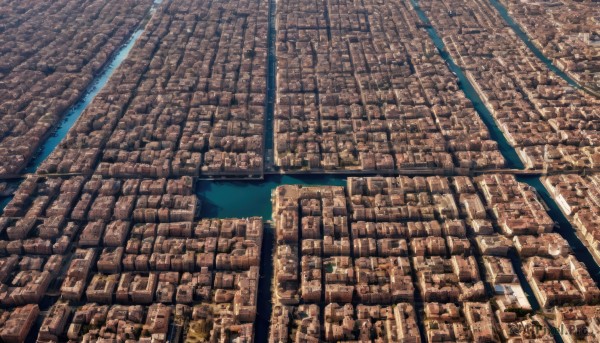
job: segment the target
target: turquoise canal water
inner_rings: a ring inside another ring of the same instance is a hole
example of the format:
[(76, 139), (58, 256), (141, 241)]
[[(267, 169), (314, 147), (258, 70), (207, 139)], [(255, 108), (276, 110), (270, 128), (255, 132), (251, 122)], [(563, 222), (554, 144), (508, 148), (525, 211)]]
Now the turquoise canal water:
[(518, 156), (515, 150), (509, 143), (506, 138), (498, 127), (496, 122), (491, 113), (480, 98), (475, 89), (462, 70), (454, 61), (447, 51), (444, 42), (436, 30), (432, 27), (428, 17), (415, 0), (410, 0), (420, 20), (427, 25), (426, 30), (439, 52), (441, 56), (447, 64), (450, 70), (455, 74), (459, 81), (459, 86), (466, 96), (473, 104), (474, 108), (490, 132), (491, 139), (497, 142), (500, 151), (504, 157), (509, 168), (523, 169), (524, 165)]
[(265, 180), (231, 181), (198, 181), (197, 194), (202, 202), (201, 213), (201, 217), (206, 218), (223, 218), (259, 216), (266, 220), (271, 219), (271, 193), (278, 185), (325, 185), (346, 186), (346, 176), (288, 175), (265, 175)]

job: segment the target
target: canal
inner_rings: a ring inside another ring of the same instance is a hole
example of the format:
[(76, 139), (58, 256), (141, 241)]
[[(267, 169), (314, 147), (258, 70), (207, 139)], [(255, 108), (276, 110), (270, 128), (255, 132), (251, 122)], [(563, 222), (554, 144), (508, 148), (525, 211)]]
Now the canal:
[[(564, 216), (538, 177), (531, 177), (519, 176), (517, 180), (526, 183), (535, 189), (543, 200), (549, 207), (549, 214), (552, 219), (560, 225), (559, 233), (567, 240), (573, 249), (576, 256), (580, 261), (584, 263), (597, 282), (600, 282), (598, 278), (600, 270), (588, 251), (576, 235), (574, 230), (570, 223)], [(465, 93), (470, 100), (477, 106), (478, 104), (485, 108), (484, 104), (480, 102), (480, 98), (460, 68), (454, 62), (452, 58), (446, 51), (443, 42), (435, 29), (434, 29), (425, 13), (419, 6), (416, 0), (411, 1), (419, 17), (424, 23), (429, 24), (427, 31), (451, 69), (458, 77)], [(519, 169), (523, 169), (523, 164), (518, 161), (518, 157), (513, 147), (504, 139), (497, 140), (500, 149), (509, 162), (515, 164), (515, 168)], [(486, 110), (478, 111), (477, 111), (485, 122), (493, 119), (490, 112)], [(496, 126), (490, 127), (492, 137), (497, 136), (504, 137)], [(550, 62), (546, 57), (547, 65), (550, 69), (552, 66)], [(489, 0), (493, 2), (497, 2), (497, 0)], [(498, 129), (498, 133), (493, 133)]]
[(264, 180), (233, 181), (198, 181), (197, 194), (202, 203), (201, 218), (241, 218), (255, 216), (259, 216), (266, 220), (272, 220), (271, 193), (278, 185), (319, 185), (346, 186), (346, 176), (333, 175), (329, 176), (318, 175), (265, 175)]
[(536, 57), (540, 60), (555, 74), (566, 81), (570, 85), (575, 88), (583, 88), (578, 83), (557, 67), (553, 63), (549, 58), (545, 56), (541, 50), (531, 41), (529, 37), (521, 28), (510, 15), (505, 7), (497, 0), (489, 0), (493, 7), (495, 8), (506, 23), (516, 34)]
[(137, 40), (143, 32), (143, 28), (140, 28), (133, 33), (129, 39), (114, 55), (109, 62), (101, 71), (96, 78), (88, 88), (84, 96), (80, 101), (70, 108), (57, 128), (52, 136), (44, 142), (36, 157), (29, 163), (25, 170), (25, 173), (34, 173), (42, 162), (47, 158), (58, 145), (66, 135), (70, 129), (99, 92), (106, 84), (113, 73), (125, 59)]
[[(128, 39), (125, 44), (116, 51), (95, 78), (85, 91), (83, 97), (67, 111), (60, 123), (56, 127), (52, 135), (43, 143), (35, 156), (28, 164), (23, 173), (35, 173), (40, 165), (52, 152), (59, 144), (87, 107), (106, 84), (115, 71), (127, 57), (136, 42), (144, 31), (144, 25), (141, 24)], [(0, 197), (0, 213), (1, 215), (5, 207), (11, 200), (12, 196)], [(147, 17), (141, 23), (146, 23), (149, 18), (159, 4), (162, 3), (162, 0), (155, 0)], [(21, 183), (20, 182), (11, 182), (10, 184), (16, 187)]]
[[(441, 38), (425, 13), (419, 6), (416, 0), (410, 0), (420, 19), (427, 25), (426, 30), (449, 67), (456, 75), (459, 80), (461, 88), (465, 94), (473, 103), (478, 113), (489, 129), (491, 137), (498, 142), (499, 148), (509, 165), (518, 169), (524, 168), (514, 148), (508, 143), (503, 134), (497, 126), (490, 112), (486, 107), (470, 82), (448, 53)], [(560, 210), (558, 206), (542, 183), (539, 177), (518, 176), (516, 180), (527, 184), (535, 189), (543, 202), (547, 204), (549, 216), (560, 226), (556, 231), (569, 243), (576, 258), (585, 265), (595, 282), (600, 285), (600, 268), (588, 250), (577, 236), (574, 228)], [(517, 34), (534, 53), (547, 67), (572, 85), (578, 88), (578, 85), (563, 72), (557, 68), (527, 39), (527, 35), (516, 24), (497, 0), (490, 0), (507, 23), (514, 29)], [(511, 261), (534, 312), (541, 307), (523, 273), (520, 259), (514, 253), (511, 257)], [(555, 328), (551, 328), (552, 334), (557, 341), (562, 342), (562, 339)]]
[(568, 242), (572, 249), (574, 254), (580, 262), (584, 263), (594, 281), (598, 284), (600, 284), (600, 268), (589, 251), (576, 234), (575, 228), (572, 225), (562, 212), (557, 204), (539, 178), (535, 177), (519, 176), (518, 175), (517, 180), (528, 184), (536, 190), (541, 198), (547, 205), (549, 210), (548, 212), (550, 216), (559, 226), (557, 232)]
[(272, 281), (274, 269), (273, 263), (273, 259), (275, 243), (275, 235), (274, 231), (269, 225), (265, 225), (263, 237), (263, 243), (261, 249), (260, 272), (257, 299), (257, 311), (255, 323), (255, 342), (268, 342), (271, 313), (272, 313)]
[(468, 99), (473, 103), (474, 108), (488, 129), (491, 139), (497, 142), (499, 149), (506, 161), (507, 167), (511, 168), (520, 169), (524, 168), (523, 164), (515, 150), (507, 140), (503, 133), (499, 128), (493, 116), (480, 97), (471, 83), (462, 70), (454, 61), (447, 51), (444, 43), (438, 32), (434, 29), (425, 13), (420, 7), (416, 0), (410, 0), (420, 20), (427, 25), (425, 29), (449, 68), (454, 73), (458, 79), (460, 88)]
[(7, 196), (0, 198), (0, 214), (2, 214), (5, 207), (12, 199), (13, 197), (14, 196), (10, 195), (8, 196)]

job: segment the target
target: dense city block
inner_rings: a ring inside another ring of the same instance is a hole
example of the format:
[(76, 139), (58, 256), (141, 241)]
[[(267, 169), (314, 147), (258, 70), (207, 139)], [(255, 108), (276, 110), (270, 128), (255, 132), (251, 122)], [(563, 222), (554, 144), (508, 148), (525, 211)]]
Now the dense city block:
[[(349, 178), (347, 187), (323, 187), (281, 186), (275, 190), (273, 215), (277, 244), (274, 259), (273, 311), (270, 336), (270, 342), (366, 341), (389, 342), (419, 342), (422, 336), (429, 342), (452, 341), (473, 341), (477, 342), (533, 340), (554, 342), (547, 321), (538, 314), (538, 309), (564, 305), (594, 305), (598, 303), (600, 291), (584, 265), (572, 253), (565, 239), (553, 232), (554, 223), (548, 216), (535, 192), (525, 184), (517, 182), (513, 176), (491, 174), (472, 179), (467, 177), (397, 177)], [(519, 327), (532, 327), (539, 324), (539, 331), (514, 330)], [(534, 299), (529, 298), (525, 289), (530, 289)]]
[(397, 169), (425, 168), (450, 170), (454, 167), (473, 168), (504, 167), (505, 161), (470, 101), (458, 87), (456, 77), (451, 73), (425, 31), (419, 28), (418, 19), (407, 1), (394, 0), (385, 2), (373, 1), (358, 2), (348, 1), (292, 1), (284, 0), (277, 3), (278, 19), (277, 48), (277, 100), (274, 117), (275, 160), (281, 169), (387, 171)]

